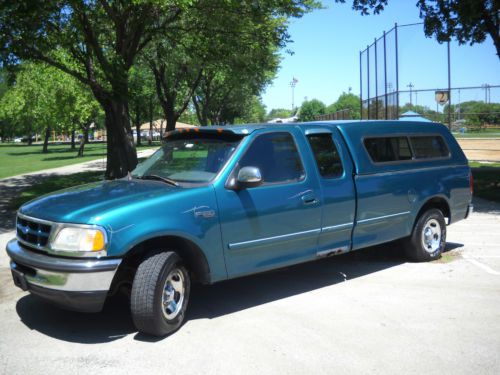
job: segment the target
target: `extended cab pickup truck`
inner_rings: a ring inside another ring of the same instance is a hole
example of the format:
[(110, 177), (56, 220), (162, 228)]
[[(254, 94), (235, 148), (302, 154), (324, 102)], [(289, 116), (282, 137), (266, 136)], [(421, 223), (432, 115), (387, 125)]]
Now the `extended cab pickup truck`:
[(449, 131), (441, 124), (391, 121), (349, 121), (296, 124), (211, 127), (167, 132), (163, 146), (125, 178), (89, 184), (53, 193), (25, 204), (18, 210), (17, 237), (7, 244), (14, 283), (23, 289), (66, 308), (90, 312), (100, 311), (107, 297), (119, 290), (129, 290), (133, 321), (139, 331), (154, 335), (165, 335), (174, 331), (182, 324), (188, 304), (191, 282), (211, 283), (356, 250), (398, 239), (410, 258), (418, 262), (437, 259), (445, 247), (446, 225), (466, 218), (471, 211), (472, 180), (466, 157)]

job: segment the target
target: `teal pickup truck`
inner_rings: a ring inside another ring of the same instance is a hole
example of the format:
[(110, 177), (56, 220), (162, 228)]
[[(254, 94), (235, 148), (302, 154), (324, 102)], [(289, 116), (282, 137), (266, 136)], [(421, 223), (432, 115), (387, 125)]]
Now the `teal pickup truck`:
[(395, 240), (401, 240), (401, 246), (413, 261), (426, 261), (439, 258), (445, 246), (446, 226), (467, 217), (471, 212), (472, 178), (466, 157), (448, 130), (440, 124), (390, 121), (347, 121), (295, 124), (234, 126), (197, 128), (167, 132), (163, 146), (125, 178), (80, 186), (50, 194), (23, 205), (17, 215), (17, 237), (7, 244), (14, 283), (21, 288), (68, 309), (90, 312), (100, 311), (107, 297), (120, 290), (128, 291), (133, 321), (139, 331), (154, 335), (166, 335), (179, 328), (185, 317), (192, 282), (211, 283), (343, 253)]

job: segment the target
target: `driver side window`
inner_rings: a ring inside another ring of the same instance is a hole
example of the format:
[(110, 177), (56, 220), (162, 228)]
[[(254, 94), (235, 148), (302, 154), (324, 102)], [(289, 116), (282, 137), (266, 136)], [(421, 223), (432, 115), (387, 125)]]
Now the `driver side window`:
[(305, 177), (305, 172), (295, 143), (291, 134), (286, 132), (278, 132), (274, 133), (269, 133), (258, 136), (253, 142), (240, 161), (239, 164), (241, 168), (249, 166), (257, 167), (260, 169), (264, 184), (284, 183), (302, 181)]

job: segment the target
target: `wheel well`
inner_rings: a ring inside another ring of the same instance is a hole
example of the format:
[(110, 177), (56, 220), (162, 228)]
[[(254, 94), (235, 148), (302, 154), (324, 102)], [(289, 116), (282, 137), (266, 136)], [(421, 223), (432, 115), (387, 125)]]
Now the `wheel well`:
[(194, 281), (197, 281), (203, 284), (208, 284), (211, 282), (210, 277), (210, 271), (207, 259), (200, 248), (191, 241), (181, 237), (175, 236), (163, 236), (150, 239), (138, 244), (128, 251), (122, 261), (111, 286), (112, 294), (123, 287), (128, 291), (131, 286), (137, 268), (146, 256), (156, 250), (171, 250), (176, 252), (183, 260)]
[(444, 217), (448, 219), (448, 223), (449, 223), (451, 219), (451, 215), (449, 206), (447, 202), (444, 198), (439, 197), (435, 197), (430, 199), (423, 205), (419, 211), (417, 217), (416, 215), (416, 220), (426, 211), (429, 209), (434, 208), (439, 209), (442, 213)]

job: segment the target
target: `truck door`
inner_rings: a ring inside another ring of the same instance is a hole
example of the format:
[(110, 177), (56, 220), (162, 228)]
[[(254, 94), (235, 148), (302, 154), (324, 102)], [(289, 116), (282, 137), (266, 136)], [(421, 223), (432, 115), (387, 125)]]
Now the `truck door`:
[(259, 168), (264, 182), (258, 187), (232, 190), (220, 185), (215, 186), (218, 204), (227, 271), (230, 277), (247, 274), (291, 264), (313, 258), (317, 250), (317, 241), (321, 223), (320, 193), (316, 175), (309, 172), (314, 165), (310, 153), (300, 153), (300, 149), (307, 149), (307, 144), (299, 129), (269, 131), (254, 135), (247, 148), (243, 153), (231, 176), (237, 175), (237, 171), (243, 167), (250, 166)]
[(349, 251), (351, 246), (351, 237), (355, 215), (356, 205), (356, 196), (353, 178), (353, 165), (349, 154), (341, 136), (336, 128), (306, 129), (306, 136), (316, 160), (316, 166), (319, 176), (322, 199), (322, 213), (321, 230), (318, 241), (318, 256)]

